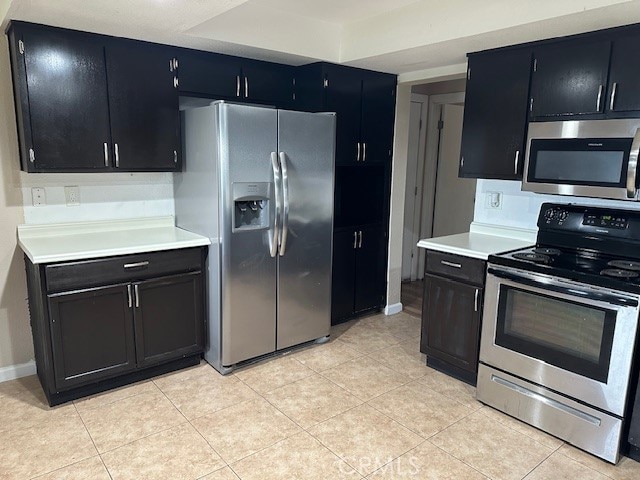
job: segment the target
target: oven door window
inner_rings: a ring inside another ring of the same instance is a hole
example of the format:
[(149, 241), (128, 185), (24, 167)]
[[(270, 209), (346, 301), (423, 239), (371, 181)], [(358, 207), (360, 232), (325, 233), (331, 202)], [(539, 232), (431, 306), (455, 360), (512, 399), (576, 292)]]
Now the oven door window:
[(535, 293), (521, 289), (501, 285), (500, 291), (495, 344), (603, 383), (607, 382), (616, 318), (616, 311), (596, 307), (583, 303), (569, 301)]

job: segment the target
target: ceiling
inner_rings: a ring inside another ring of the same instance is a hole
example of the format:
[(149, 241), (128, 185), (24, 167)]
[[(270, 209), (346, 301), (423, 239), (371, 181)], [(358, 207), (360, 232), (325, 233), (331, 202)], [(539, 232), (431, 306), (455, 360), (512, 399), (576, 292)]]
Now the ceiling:
[(313, 0), (0, 0), (0, 20), (17, 19), (58, 26), (146, 40), (297, 65), (317, 60), (323, 60), (396, 73), (415, 72), (465, 63), (466, 52), (640, 22), (640, 0)]

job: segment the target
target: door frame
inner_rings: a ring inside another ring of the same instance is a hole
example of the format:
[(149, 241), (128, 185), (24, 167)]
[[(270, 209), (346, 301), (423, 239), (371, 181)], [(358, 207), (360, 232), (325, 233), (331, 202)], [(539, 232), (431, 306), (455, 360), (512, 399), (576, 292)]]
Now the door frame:
[[(429, 99), (429, 106), (427, 120), (425, 157), (422, 181), (423, 192), (432, 192), (432, 195), (422, 195), (420, 230), (420, 238), (431, 238), (433, 234), (433, 221), (436, 193), (436, 186), (439, 150), (440, 136), (439, 122), (442, 118), (442, 112), (444, 104), (454, 104), (465, 103), (465, 91), (447, 94), (431, 95)], [(424, 275), (425, 257), (425, 249), (419, 248), (417, 262), (418, 263), (417, 278), (422, 279)]]
[[(429, 106), (429, 95), (411, 93), (410, 103), (418, 103), (422, 104), (419, 121), (421, 126), (418, 129), (418, 147), (414, 165), (412, 159), (408, 158), (407, 169), (407, 179), (414, 171), (416, 174), (416, 194), (408, 197), (405, 195), (405, 216), (408, 211), (407, 205), (413, 202), (413, 217), (411, 220), (412, 229), (411, 250), (405, 253), (403, 246), (402, 259), (402, 265), (404, 265), (406, 256), (411, 255), (410, 281), (417, 280), (419, 251), (417, 244), (420, 239), (421, 231), (422, 203), (424, 183), (422, 180), (424, 176), (426, 144), (426, 134)], [(407, 221), (406, 217), (403, 221), (403, 228)], [(409, 131), (411, 131), (414, 125), (410, 125)], [(407, 181), (405, 180), (405, 193)]]

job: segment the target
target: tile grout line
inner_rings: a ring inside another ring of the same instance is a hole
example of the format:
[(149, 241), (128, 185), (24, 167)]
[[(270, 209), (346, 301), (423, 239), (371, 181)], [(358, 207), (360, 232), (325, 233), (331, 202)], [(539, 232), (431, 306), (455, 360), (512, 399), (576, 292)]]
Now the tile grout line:
[[(604, 472), (590, 466), (561, 452), (560, 450), (562, 446), (555, 450), (558, 454), (575, 462), (582, 466), (601, 474), (607, 477), (608, 478), (616, 480), (614, 479), (616, 478)], [(567, 445), (571, 445), (565, 442), (564, 444)], [(578, 448), (573, 446), (572, 446), (574, 448)], [(630, 457), (625, 457), (628, 458)]]
[(439, 446), (430, 441), (430, 439), (425, 440), (431, 445), (433, 446), (442, 452), (446, 455), (460, 462), (486, 478), (491, 479), (491, 477), (490, 476), (485, 474), (481, 471), (475, 467), (471, 465), (465, 461), (448, 452)]
[(74, 401), (73, 404), (75, 410), (92, 442), (100, 460), (107, 473), (111, 479), (112, 480), (113, 480), (111, 473), (105, 463), (100, 452), (97, 447), (96, 443), (87, 427), (85, 422), (77, 408), (77, 406)]
[(545, 462), (555, 453), (560, 449), (562, 445), (561, 445), (551, 451), (548, 455), (532, 468), (522, 477), (521, 476), (521, 480), (525, 480), (527, 476), (528, 476), (532, 473)]

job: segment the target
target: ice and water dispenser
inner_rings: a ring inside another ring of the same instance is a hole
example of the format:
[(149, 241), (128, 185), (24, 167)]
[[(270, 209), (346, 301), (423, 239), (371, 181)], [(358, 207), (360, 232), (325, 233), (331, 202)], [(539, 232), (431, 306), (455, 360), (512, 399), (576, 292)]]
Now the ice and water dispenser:
[(233, 232), (248, 230), (255, 230), (269, 228), (269, 201), (271, 184), (267, 182), (261, 183), (232, 183), (233, 209)]

